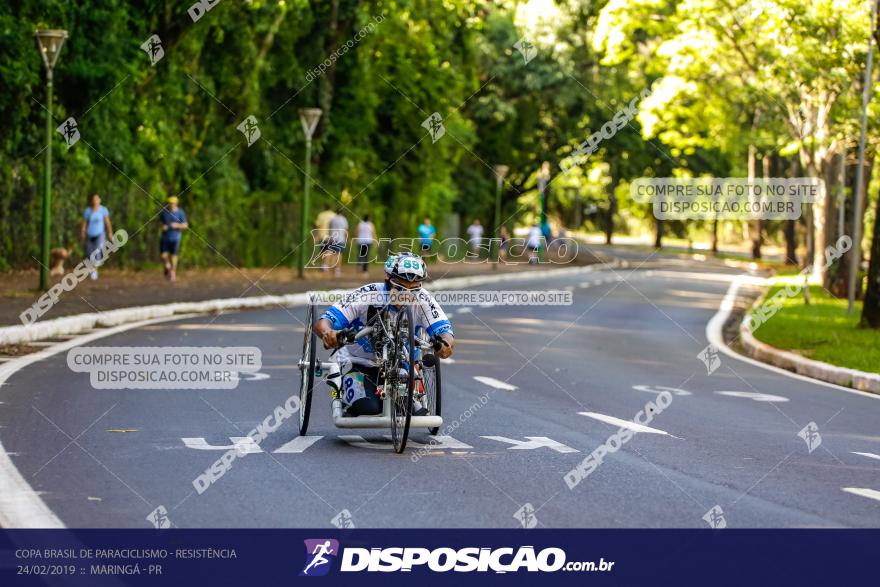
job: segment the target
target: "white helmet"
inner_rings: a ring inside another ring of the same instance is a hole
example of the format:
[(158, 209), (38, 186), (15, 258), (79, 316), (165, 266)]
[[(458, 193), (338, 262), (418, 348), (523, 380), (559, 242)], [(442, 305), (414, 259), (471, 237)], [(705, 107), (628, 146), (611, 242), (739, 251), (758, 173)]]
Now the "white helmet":
[(406, 281), (421, 282), (426, 278), (428, 273), (426, 264), (421, 257), (411, 252), (404, 252), (390, 255), (383, 266), (388, 279), (396, 277)]

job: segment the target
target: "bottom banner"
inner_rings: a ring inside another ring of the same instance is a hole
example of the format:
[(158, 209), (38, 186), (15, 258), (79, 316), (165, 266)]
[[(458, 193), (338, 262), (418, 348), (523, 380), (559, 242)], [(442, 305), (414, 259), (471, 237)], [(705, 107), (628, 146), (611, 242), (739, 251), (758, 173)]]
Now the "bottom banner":
[(876, 572), (876, 554), (880, 530), (538, 530), (421, 529), (391, 530), (188, 530), (0, 530), (0, 585), (226, 585), (271, 581), (273, 585), (308, 585), (311, 580), (326, 585), (362, 585), (429, 584), (502, 582), (506, 584), (589, 584), (630, 585), (650, 581), (662, 584), (757, 585), (855, 584), (864, 582)]

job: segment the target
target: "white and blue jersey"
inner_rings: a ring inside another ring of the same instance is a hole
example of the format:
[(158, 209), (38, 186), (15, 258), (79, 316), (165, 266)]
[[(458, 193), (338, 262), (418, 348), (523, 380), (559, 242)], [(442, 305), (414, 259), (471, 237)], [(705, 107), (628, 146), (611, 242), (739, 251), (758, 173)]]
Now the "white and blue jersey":
[[(347, 295), (343, 300), (332, 305), (322, 314), (321, 318), (328, 320), (334, 330), (350, 328), (361, 330), (376, 312), (388, 303), (388, 291), (384, 282), (377, 282), (364, 285)], [(413, 307), (414, 326), (417, 332), (426, 332), (428, 337), (445, 334), (454, 335), (450, 321), (431, 293), (423, 288), (414, 293), (418, 302)], [(339, 351), (354, 364), (374, 365), (375, 351), (368, 336), (363, 338)], [(396, 309), (392, 304), (391, 311), (396, 313)]]

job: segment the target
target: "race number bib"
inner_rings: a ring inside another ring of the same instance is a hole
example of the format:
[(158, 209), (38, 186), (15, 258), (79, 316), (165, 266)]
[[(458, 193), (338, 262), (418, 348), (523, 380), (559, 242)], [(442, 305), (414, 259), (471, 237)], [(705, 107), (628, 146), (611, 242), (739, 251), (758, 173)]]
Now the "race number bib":
[(361, 398), (366, 397), (366, 394), (364, 386), (364, 374), (356, 371), (353, 371), (346, 374), (343, 378), (343, 390), (345, 402), (350, 405)]

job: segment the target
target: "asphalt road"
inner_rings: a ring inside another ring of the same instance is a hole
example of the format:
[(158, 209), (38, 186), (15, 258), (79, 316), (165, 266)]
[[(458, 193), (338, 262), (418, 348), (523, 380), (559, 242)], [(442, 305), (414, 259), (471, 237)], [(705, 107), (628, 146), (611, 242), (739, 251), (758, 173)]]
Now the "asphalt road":
[[(573, 289), (573, 305), (448, 308), (458, 337), (454, 362), (443, 364), (444, 444), (418, 451), (430, 438), (425, 431), (414, 431), (405, 455), (395, 455), (383, 431), (334, 429), (325, 385), (317, 391), (308, 439), (298, 439), (295, 415), (201, 494), (194, 491), (193, 480), (295, 392), (304, 308), (264, 310), (191, 318), (134, 329), (90, 343), (102, 346), (258, 346), (264, 355), (261, 373), (232, 390), (93, 390), (86, 374), (70, 372), (64, 352), (18, 371), (0, 390), (0, 441), (25, 480), (67, 527), (150, 527), (147, 516), (160, 505), (177, 527), (329, 527), (343, 518), (356, 527), (518, 527), (523, 523), (545, 527), (709, 527), (703, 516), (713, 508), (729, 527), (880, 527), (880, 502), (869, 491), (847, 492), (844, 488), (880, 491), (880, 399), (806, 382), (723, 356), (712, 374), (697, 356), (708, 343), (704, 332), (738, 269), (653, 260), (637, 268), (562, 276), (536, 281), (508, 281), (484, 289)], [(571, 490), (563, 477), (619, 430), (619, 420), (632, 420), (663, 388), (674, 388), (671, 403), (648, 424), (653, 430), (637, 433)], [(821, 439), (810, 446), (797, 434), (812, 421)], [(516, 389), (498, 389), (493, 379)]]

